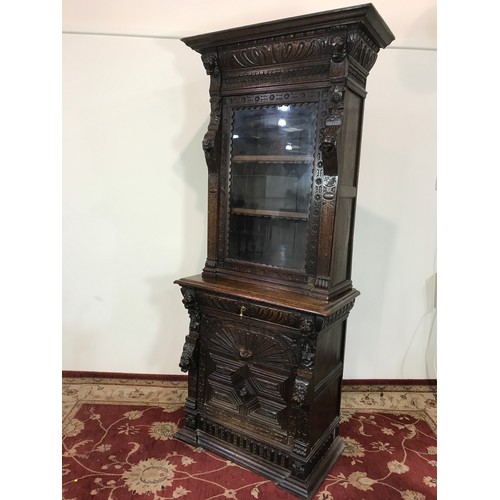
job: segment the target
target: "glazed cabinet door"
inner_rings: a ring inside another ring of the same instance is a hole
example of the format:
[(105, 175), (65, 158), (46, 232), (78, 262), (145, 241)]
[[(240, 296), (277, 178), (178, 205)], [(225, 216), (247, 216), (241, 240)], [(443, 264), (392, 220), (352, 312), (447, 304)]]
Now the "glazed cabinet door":
[(223, 98), (221, 186), (219, 204), (219, 265), (224, 268), (223, 274), (242, 275), (254, 279), (284, 283), (296, 282), (300, 287), (306, 284), (308, 275), (315, 272), (319, 223), (318, 201), (315, 197), (322, 173), (318, 163), (318, 128), (326, 111), (328, 94), (322, 88), (302, 92), (274, 93), (239, 96), (227, 96)]
[(232, 123), (229, 198), (228, 258), (305, 271), (307, 232), (307, 225), (312, 187), (316, 112), (316, 104), (306, 104), (234, 109)]

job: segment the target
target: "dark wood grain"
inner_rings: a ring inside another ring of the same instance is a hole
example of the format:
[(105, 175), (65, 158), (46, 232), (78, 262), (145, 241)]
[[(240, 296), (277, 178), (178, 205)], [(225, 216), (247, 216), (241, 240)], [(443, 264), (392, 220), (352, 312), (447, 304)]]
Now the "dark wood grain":
[[(201, 274), (177, 280), (190, 321), (179, 367), (188, 374), (188, 395), (185, 407), (186, 423), (177, 436), (195, 446), (203, 446), (269, 478), (298, 497), (310, 499), (342, 451), (339, 422), (347, 318), (359, 293), (351, 282), (353, 239), (366, 80), (380, 50), (395, 38), (372, 4), (363, 5), (184, 38), (183, 42), (200, 53), (209, 78), (210, 120), (202, 145), (208, 168), (208, 224), (206, 264)], [(257, 133), (257, 126), (246, 132), (259, 147), (248, 146), (232, 154), (235, 116), (250, 112), (250, 116), (271, 116), (266, 111), (289, 106), (312, 119), (291, 130), (310, 131), (312, 150), (291, 155), (283, 148), (262, 153), (265, 144), (272, 144), (273, 137)], [(278, 192), (281, 186), (267, 176), (279, 171), (301, 176), (296, 185), (310, 196), (296, 194), (295, 206), (288, 197), (280, 205), (252, 197), (265, 176)], [(292, 240), (293, 248), (259, 246), (263, 226), (269, 239), (273, 228), (284, 238), (287, 227), (303, 236), (303, 241)], [(261, 257), (267, 248), (296, 253), (293, 259)], [(233, 185), (240, 185), (237, 205), (230, 195)], [(256, 238), (249, 249), (241, 241), (249, 235)], [(253, 182), (250, 191), (243, 182)]]

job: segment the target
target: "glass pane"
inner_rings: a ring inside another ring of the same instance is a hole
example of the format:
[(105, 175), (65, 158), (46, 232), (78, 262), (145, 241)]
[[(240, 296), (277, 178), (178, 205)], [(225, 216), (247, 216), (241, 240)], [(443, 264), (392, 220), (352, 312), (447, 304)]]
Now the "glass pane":
[(228, 257), (258, 263), (303, 270), (305, 266), (308, 210), (311, 198), (316, 104), (306, 104), (234, 110), (233, 120), (230, 193), (230, 213)]

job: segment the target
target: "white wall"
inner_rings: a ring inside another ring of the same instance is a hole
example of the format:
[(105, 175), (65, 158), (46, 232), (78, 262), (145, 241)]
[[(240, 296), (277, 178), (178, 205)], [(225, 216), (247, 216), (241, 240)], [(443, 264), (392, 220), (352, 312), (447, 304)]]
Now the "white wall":
[[(355, 4), (357, 2), (296, 1), (212, 2), (190, 1), (181, 2), (96, 0), (65, 0), (63, 7), (63, 261), (63, 369), (149, 373), (179, 373), (178, 362), (189, 321), (174, 279), (199, 273), (204, 265), (206, 242), (206, 166), (200, 144), (208, 123), (208, 80), (198, 55), (179, 41), (179, 37)], [(397, 40), (381, 53), (368, 79), (353, 266), (353, 283), (361, 292), (349, 320), (345, 378), (434, 378), (435, 340), (434, 310), (436, 166), (436, 101), (435, 1), (410, 2), (387, 0), (373, 3), (394, 32)]]

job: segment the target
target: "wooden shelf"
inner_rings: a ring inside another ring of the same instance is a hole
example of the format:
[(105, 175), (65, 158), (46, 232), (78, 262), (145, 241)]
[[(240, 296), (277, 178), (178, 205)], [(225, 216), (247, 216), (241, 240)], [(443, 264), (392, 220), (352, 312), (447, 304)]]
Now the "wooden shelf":
[(257, 163), (309, 163), (313, 161), (313, 155), (234, 155), (232, 158), (232, 162), (237, 162), (244, 163), (248, 162)]
[(260, 217), (270, 217), (284, 219), (303, 220), (307, 220), (308, 216), (308, 213), (302, 212), (283, 211), (271, 210), (254, 209), (240, 208), (232, 208), (230, 213), (237, 215), (244, 215)]

